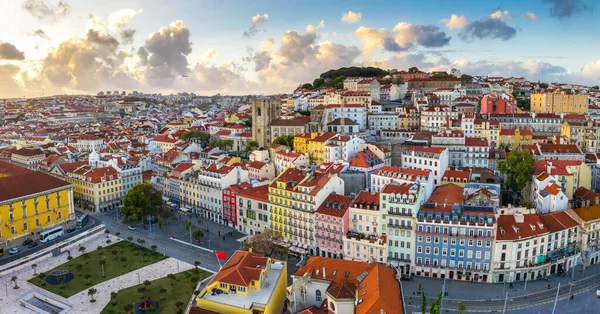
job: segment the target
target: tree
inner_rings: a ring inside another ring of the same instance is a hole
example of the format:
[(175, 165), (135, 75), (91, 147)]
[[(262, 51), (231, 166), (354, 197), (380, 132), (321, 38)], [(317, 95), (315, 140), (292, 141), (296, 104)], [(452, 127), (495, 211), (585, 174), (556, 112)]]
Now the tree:
[(432, 78), (445, 78), (452, 77), (452, 75), (451, 75), (446, 72), (439, 72), (435, 73), (435, 74), (430, 77)]
[(151, 284), (151, 282), (149, 280), (145, 280), (143, 283), (143, 284), (147, 289)]
[(301, 88), (303, 89), (307, 89), (312, 90), (313, 88), (312, 84), (308, 83), (306, 83), (302, 85)]
[(11, 280), (14, 284), (14, 289), (19, 289), (19, 286), (17, 284), (17, 278), (18, 280), (17, 276), (12, 276)]
[(161, 288), (160, 287), (159, 292), (161, 295), (161, 299), (164, 300), (166, 299), (165, 293), (166, 295), (167, 289), (165, 288)]
[(423, 314), (427, 313), (427, 298), (424, 290), (421, 290), (421, 296), (422, 300), (421, 307), (421, 313)]
[(110, 230), (106, 229), (105, 230), (104, 232), (107, 238), (108, 238), (109, 233), (110, 235)]
[(441, 312), (442, 292), (440, 292), (437, 298), (434, 302), (432, 302), (430, 309), (430, 314), (440, 314)]
[(458, 305), (457, 310), (458, 314), (463, 314), (467, 309), (465, 305), (463, 304), (465, 303), (459, 302)]
[(251, 141), (249, 141), (246, 145), (246, 151), (249, 152), (255, 150), (259, 148), (259, 143), (257, 141), (253, 140)]
[(91, 297), (90, 302), (94, 303), (96, 300), (95, 301), (94, 296), (97, 292), (98, 291), (94, 288), (90, 288), (88, 291), (88, 295)]
[(461, 82), (464, 83), (469, 83), (473, 81), (473, 77), (471, 75), (463, 74), (461, 76)]
[(82, 246), (80, 246), (78, 250), (80, 252), (83, 254), (86, 250), (86, 247)]
[(211, 135), (208, 133), (197, 130), (190, 130), (185, 132), (181, 135), (180, 139), (184, 141), (188, 141), (192, 139), (196, 139), (198, 141), (204, 146), (210, 141)]
[(520, 198), (522, 199), (519, 202), (519, 206), (524, 207), (529, 209), (536, 208), (536, 205), (529, 200), (524, 198)]
[(540, 88), (544, 88), (544, 89), (548, 88), (549, 85), (546, 83), (540, 83), (538, 84)]
[(324, 85), (325, 81), (325, 79), (323, 78), (318, 78), (314, 80), (312, 85), (314, 89), (319, 89)]
[(506, 160), (499, 161), (498, 165), (498, 169), (505, 177), (505, 186), (513, 192), (515, 196), (518, 196), (526, 185), (531, 179), (531, 174), (533, 170), (535, 161), (529, 150), (524, 150), (518, 151), (517, 149), (513, 149)]
[(278, 259), (281, 259), (285, 257), (285, 250), (278, 244), (282, 239), (280, 234), (274, 232), (270, 229), (265, 229), (263, 233), (256, 234), (245, 241), (246, 248), (252, 248), (252, 251), (255, 253)]
[[(204, 232), (201, 230), (197, 230), (192, 232), (192, 237), (196, 242), (200, 242), (201, 240), (204, 236)], [(187, 230), (189, 230), (188, 228)]]
[(593, 86), (592, 89), (595, 90), (599, 90), (600, 88), (597, 84), (596, 86)]
[(197, 269), (200, 265), (202, 263), (199, 261), (195, 261), (194, 264)]
[(167, 278), (171, 281), (170, 286), (174, 286), (173, 285), (176, 279), (176, 276), (173, 274), (169, 274), (168, 273)]
[(321, 74), (320, 77), (326, 80), (335, 78), (340, 76), (351, 77), (381, 77), (385, 76), (389, 74), (388, 72), (379, 68), (371, 67), (343, 67), (336, 70), (333, 69), (328, 71)]
[(117, 304), (117, 299), (118, 293), (113, 291), (112, 293), (111, 291), (110, 297), (111, 303), (113, 306)]
[(150, 248), (154, 251), (156, 251), (157, 247), (156, 245), (152, 245)]
[(102, 271), (102, 275), (103, 279), (105, 277), (104, 268), (103, 268), (106, 264), (106, 260), (103, 259), (99, 261), (99, 265), (101, 266)]
[(280, 136), (276, 137), (273, 141), (273, 144), (278, 144), (287, 146), (291, 148), (293, 148), (294, 140), (294, 135), (283, 135), (285, 136)]
[(410, 67), (408, 70), (409, 73), (415, 73), (419, 72), (419, 69), (416, 67)]
[(184, 302), (180, 301), (179, 301), (175, 303), (175, 306), (180, 309), (182, 309), (184, 305)]
[(134, 222), (147, 215), (156, 216), (161, 213), (163, 204), (162, 193), (154, 188), (151, 184), (146, 182), (137, 185), (128, 191), (123, 200), (123, 207), (120, 212), (125, 216), (125, 220), (129, 222)]

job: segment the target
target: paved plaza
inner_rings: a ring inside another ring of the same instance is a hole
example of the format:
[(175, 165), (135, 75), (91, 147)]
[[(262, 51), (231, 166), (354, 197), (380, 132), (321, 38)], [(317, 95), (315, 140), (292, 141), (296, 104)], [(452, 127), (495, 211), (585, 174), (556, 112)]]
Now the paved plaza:
[[(68, 304), (74, 308), (68, 313), (100, 313), (110, 300), (110, 292), (116, 291), (136, 285), (146, 280), (153, 280), (164, 277), (170, 273), (176, 273), (185, 271), (194, 267), (193, 265), (171, 258), (159, 262), (90, 287), (97, 289), (98, 293), (95, 297), (96, 303), (90, 303), (90, 298), (87, 294), (87, 289), (67, 298), (60, 297), (32, 284), (26, 282), (34, 276), (31, 264), (37, 263), (37, 272), (45, 272), (67, 262), (67, 253), (63, 254), (32, 262), (23, 267), (5, 275), (0, 278), (0, 287), (5, 289), (0, 294), (0, 308), (2, 313), (34, 313), (19, 304), (18, 299), (33, 290)], [(80, 244), (90, 250), (100, 245), (105, 246), (107, 238), (104, 234), (93, 237)], [(76, 243), (65, 249), (70, 251), (71, 256), (76, 257), (82, 254), (77, 250), (80, 245)], [(14, 284), (11, 280), (12, 276), (17, 276), (19, 289), (13, 289)], [(108, 238), (114, 243), (121, 239), (109, 234)]]

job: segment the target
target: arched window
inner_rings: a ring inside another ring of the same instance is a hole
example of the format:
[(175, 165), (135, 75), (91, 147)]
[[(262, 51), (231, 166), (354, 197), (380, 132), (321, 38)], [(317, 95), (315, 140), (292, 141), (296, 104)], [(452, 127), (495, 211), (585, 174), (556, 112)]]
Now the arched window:
[(321, 292), (320, 290), (316, 290), (316, 300), (317, 302), (321, 302), (322, 301), (322, 297)]

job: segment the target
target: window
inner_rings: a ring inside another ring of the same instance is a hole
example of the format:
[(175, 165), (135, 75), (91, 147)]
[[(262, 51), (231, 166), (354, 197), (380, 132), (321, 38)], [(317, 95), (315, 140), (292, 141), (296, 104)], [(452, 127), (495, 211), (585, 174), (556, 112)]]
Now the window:
[(225, 283), (220, 283), (220, 288), (227, 289), (227, 284)]
[(316, 301), (318, 302), (322, 302), (322, 297), (321, 292), (320, 290), (316, 290), (315, 294), (316, 296)]

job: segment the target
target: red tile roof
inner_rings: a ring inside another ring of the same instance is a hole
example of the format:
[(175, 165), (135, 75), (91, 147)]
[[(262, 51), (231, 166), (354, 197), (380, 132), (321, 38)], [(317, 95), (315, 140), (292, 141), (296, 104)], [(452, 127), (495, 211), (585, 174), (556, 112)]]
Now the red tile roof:
[(58, 188), (71, 186), (71, 184), (55, 177), (38, 171), (31, 171), (0, 178), (0, 202), (18, 198)]
[(516, 223), (515, 215), (500, 215), (497, 221), (497, 225), (496, 240), (516, 240), (542, 235), (549, 232), (549, 230), (542, 221), (538, 214), (522, 214), (523, 218), (523, 222)]
[(332, 193), (327, 197), (319, 207), (316, 212), (316, 213), (325, 215), (338, 217), (342, 217), (347, 213), (348, 207), (352, 200), (352, 197), (343, 195), (335, 194)]
[(223, 266), (211, 281), (211, 284), (215, 282), (220, 282), (240, 286), (244, 286), (248, 287), (253, 280), (259, 280), (261, 272), (267, 266), (268, 258), (254, 253), (237, 250)]
[[(357, 196), (353, 202), (352, 205), (354, 207), (359, 204), (363, 205), (363, 209), (365, 205), (374, 205), (379, 206), (380, 198), (380, 194), (375, 192), (363, 191), (361, 191)], [(371, 207), (371, 209), (376, 209), (372, 207)]]

